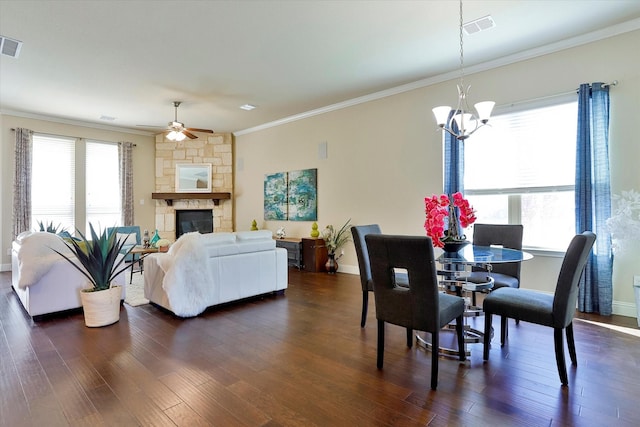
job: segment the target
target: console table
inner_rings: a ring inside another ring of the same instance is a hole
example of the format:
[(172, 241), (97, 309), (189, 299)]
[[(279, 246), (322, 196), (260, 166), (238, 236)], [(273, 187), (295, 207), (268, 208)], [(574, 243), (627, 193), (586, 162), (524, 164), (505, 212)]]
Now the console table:
[(299, 269), (303, 268), (302, 267), (302, 240), (298, 238), (284, 238), (280, 239), (276, 239), (276, 246), (287, 250), (288, 265), (293, 266)]
[(302, 238), (302, 245), (303, 267), (306, 272), (325, 272), (325, 265), (328, 259), (327, 248), (324, 239), (320, 238)]

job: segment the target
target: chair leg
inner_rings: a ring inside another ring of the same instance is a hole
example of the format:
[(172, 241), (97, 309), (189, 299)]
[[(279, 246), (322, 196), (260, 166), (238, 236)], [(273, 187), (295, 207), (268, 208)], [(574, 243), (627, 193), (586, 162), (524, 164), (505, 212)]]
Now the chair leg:
[(575, 366), (577, 365), (577, 359), (575, 347), (574, 336), (573, 332), (572, 323), (570, 323), (566, 328), (566, 334), (569, 353), (572, 364)]
[(464, 339), (464, 321), (463, 314), (456, 319), (456, 330), (459, 352), (459, 361), (466, 361), (466, 355)]
[(483, 360), (487, 361), (489, 358), (489, 353), (491, 337), (492, 321), (492, 314), (486, 312), (484, 317), (485, 317), (484, 340), (483, 347)]
[(432, 363), (431, 372), (431, 390), (437, 390), (438, 379), (439, 347), (439, 331), (437, 330), (431, 333), (432, 337), (432, 348), (431, 352), (432, 358), (431, 365)]
[(361, 324), (361, 328), (365, 327), (368, 309), (368, 297), (369, 291), (363, 291), (362, 307)]
[(384, 341), (385, 330), (384, 332), (385, 322), (378, 319), (378, 327), (377, 358), (377, 368), (382, 370), (383, 364)]
[(564, 354), (563, 337), (563, 328), (554, 328), (554, 339), (556, 358), (557, 365), (558, 371), (562, 385), (568, 385), (568, 377), (566, 367)]
[(501, 316), (501, 346), (504, 346), (508, 333), (508, 325), (507, 321), (509, 319), (505, 316)]
[(408, 348), (412, 348), (413, 340), (413, 329), (411, 328), (407, 328), (406, 331), (407, 346)]
[(472, 306), (476, 307), (475, 306), (477, 305), (476, 300), (477, 302), (476, 296), (476, 292), (474, 291), (472, 291)]

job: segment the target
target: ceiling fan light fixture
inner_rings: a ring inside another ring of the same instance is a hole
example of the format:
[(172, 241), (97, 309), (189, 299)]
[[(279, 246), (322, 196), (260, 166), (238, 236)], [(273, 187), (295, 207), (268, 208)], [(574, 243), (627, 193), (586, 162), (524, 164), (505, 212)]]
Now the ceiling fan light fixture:
[(186, 137), (182, 132), (178, 132), (174, 130), (171, 130), (166, 136), (167, 140), (178, 142), (183, 141)]

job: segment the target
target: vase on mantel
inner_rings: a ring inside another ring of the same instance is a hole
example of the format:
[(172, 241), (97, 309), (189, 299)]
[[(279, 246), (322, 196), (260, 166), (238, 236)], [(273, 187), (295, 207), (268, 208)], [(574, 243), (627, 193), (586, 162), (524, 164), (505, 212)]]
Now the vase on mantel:
[(330, 253), (327, 255), (328, 259), (325, 265), (326, 271), (330, 274), (334, 274), (337, 272), (338, 268), (338, 264), (335, 258), (335, 253)]

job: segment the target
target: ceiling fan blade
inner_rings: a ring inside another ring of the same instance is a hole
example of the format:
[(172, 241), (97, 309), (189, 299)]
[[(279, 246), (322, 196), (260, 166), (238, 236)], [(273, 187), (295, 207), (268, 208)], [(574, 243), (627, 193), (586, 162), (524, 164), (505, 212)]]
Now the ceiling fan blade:
[(209, 129), (190, 128), (188, 128), (186, 129), (189, 131), (197, 132), (208, 133), (214, 133), (214, 131)]
[(191, 139), (196, 139), (199, 138), (195, 135), (186, 130), (183, 130), (182, 133)]

